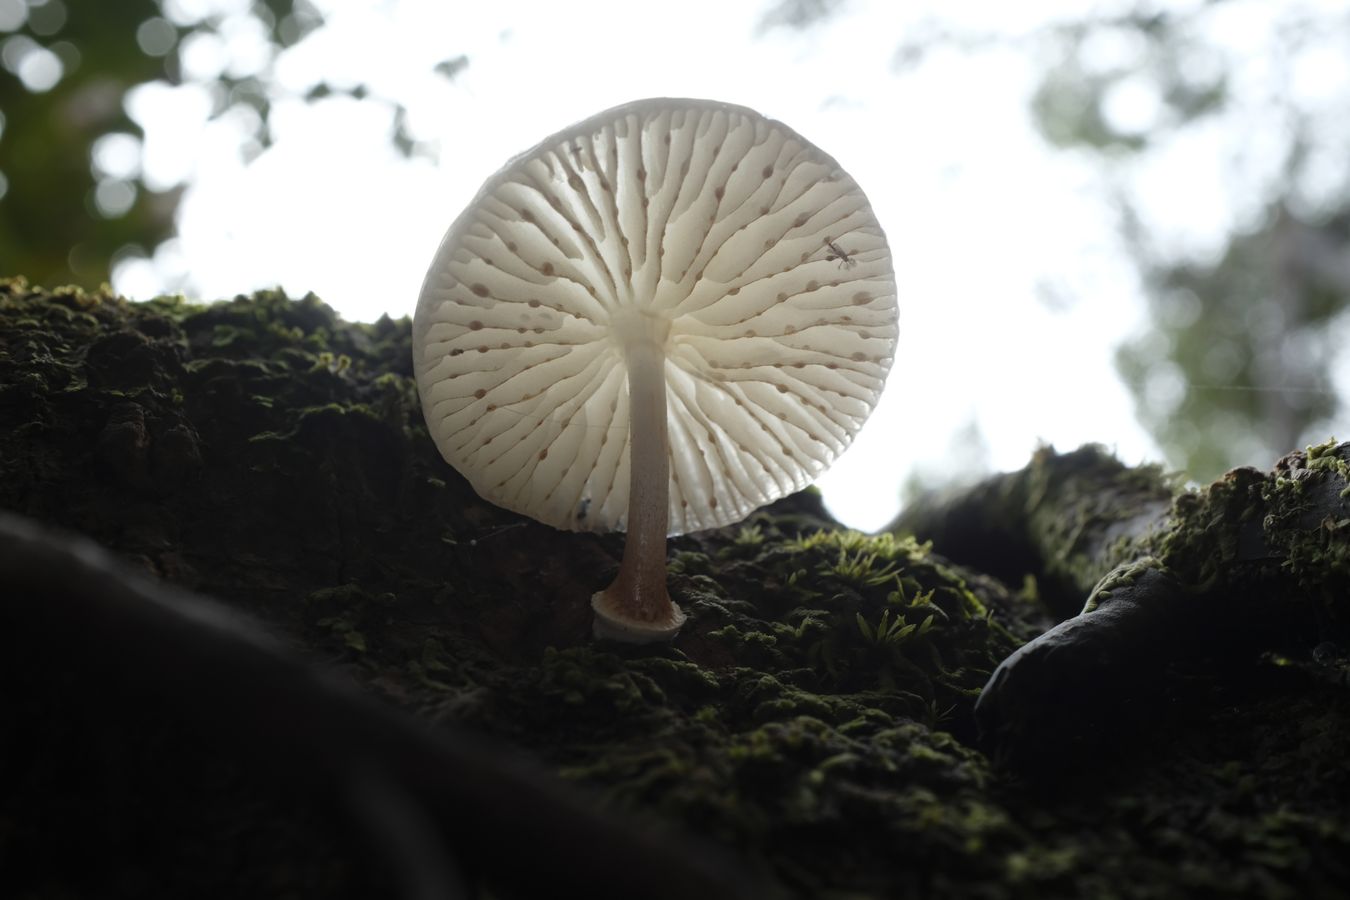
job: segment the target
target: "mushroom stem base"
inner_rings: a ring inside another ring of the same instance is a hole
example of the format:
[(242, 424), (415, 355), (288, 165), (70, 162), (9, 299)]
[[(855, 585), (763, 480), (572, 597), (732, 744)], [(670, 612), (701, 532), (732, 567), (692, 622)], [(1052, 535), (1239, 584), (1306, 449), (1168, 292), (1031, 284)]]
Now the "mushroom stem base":
[(676, 637), (688, 617), (674, 601), (668, 601), (669, 615), (662, 619), (650, 622), (637, 621), (623, 612), (623, 603), (615, 597), (615, 592), (610, 588), (592, 595), (591, 605), (595, 615), (593, 622), (593, 634), (598, 639), (641, 644), (667, 641)]

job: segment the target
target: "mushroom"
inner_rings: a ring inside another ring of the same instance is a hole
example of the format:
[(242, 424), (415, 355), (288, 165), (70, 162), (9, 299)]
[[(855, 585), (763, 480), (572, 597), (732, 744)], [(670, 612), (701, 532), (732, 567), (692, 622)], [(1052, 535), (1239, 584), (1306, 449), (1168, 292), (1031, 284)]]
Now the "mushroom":
[(485, 499), (560, 529), (628, 532), (618, 577), (592, 598), (595, 636), (638, 643), (672, 639), (687, 619), (666, 588), (666, 537), (739, 521), (752, 510), (806, 486), (843, 451), (876, 405), (893, 357), (897, 330), (894, 276), (885, 236), (860, 188), (838, 163), (789, 128), (746, 108), (705, 100), (645, 99), (602, 112), (551, 136), (492, 176), (450, 227), (429, 266), (413, 321), (414, 366), (426, 423), (441, 453)]

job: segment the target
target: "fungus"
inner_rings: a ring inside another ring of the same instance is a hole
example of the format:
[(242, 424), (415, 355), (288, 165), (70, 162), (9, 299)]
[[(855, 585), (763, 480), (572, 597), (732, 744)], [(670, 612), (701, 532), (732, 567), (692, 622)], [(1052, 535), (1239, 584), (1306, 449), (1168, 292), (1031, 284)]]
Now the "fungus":
[(687, 618), (666, 591), (666, 537), (736, 522), (756, 508), (810, 484), (850, 442), (879, 398), (896, 346), (895, 280), (885, 237), (862, 191), (837, 162), (784, 125), (745, 108), (703, 100), (649, 99), (610, 109), (551, 136), (492, 176), (447, 231), (426, 274), (413, 323), (414, 367), (428, 429), (442, 454), (485, 499), (563, 530), (628, 531), (617, 580), (593, 597), (596, 636), (639, 643), (674, 638)]

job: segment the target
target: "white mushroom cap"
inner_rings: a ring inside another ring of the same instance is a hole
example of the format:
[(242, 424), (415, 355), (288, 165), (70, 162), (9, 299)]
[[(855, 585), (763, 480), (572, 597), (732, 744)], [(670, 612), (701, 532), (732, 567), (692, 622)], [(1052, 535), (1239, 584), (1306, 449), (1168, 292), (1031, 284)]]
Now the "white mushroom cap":
[(669, 444), (669, 534), (721, 526), (810, 483), (846, 448), (879, 399), (894, 353), (897, 331), (894, 275), (885, 236), (860, 188), (838, 163), (789, 128), (746, 108), (702, 100), (646, 99), (608, 110), (560, 132), (513, 160), (491, 178), (447, 231), (426, 276), (413, 323), (414, 361), (426, 422), (442, 454), (485, 499), (564, 530), (624, 530), (630, 484), (627, 373), (618, 330), (654, 329), (665, 350)]

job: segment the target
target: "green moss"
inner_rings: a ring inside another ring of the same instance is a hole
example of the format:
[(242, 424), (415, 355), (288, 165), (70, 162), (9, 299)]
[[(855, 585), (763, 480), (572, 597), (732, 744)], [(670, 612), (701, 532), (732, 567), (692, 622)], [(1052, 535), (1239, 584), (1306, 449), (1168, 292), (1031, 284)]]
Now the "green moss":
[(1328, 473), (1338, 478), (1344, 486), (1339, 493), (1341, 499), (1350, 498), (1350, 463), (1343, 454), (1338, 452), (1339, 444), (1333, 439), (1319, 445), (1307, 447), (1306, 452), (1309, 470)]

